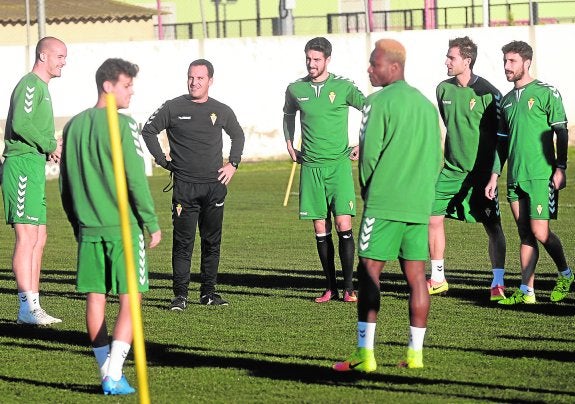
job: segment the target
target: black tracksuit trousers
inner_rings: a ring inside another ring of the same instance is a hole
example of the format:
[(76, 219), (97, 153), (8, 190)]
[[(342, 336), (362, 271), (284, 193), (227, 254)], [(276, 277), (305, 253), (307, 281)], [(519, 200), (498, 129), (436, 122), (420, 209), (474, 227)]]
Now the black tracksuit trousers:
[(224, 210), (224, 202), (227, 192), (227, 187), (219, 182), (199, 183), (191, 183), (175, 179), (172, 198), (173, 244), (172, 253), (173, 287), (174, 295), (187, 297), (190, 280), (191, 262), (197, 226), (198, 226), (201, 241), (200, 290), (200, 296), (214, 292), (217, 281)]

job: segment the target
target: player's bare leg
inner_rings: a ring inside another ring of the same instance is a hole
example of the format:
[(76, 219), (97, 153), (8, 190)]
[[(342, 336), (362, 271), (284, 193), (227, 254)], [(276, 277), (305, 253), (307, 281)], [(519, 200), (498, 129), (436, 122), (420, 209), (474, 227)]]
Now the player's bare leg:
[(423, 342), (426, 331), (430, 305), (430, 301), (425, 274), (425, 261), (420, 261), (406, 260), (400, 259), (401, 268), (410, 289), (409, 301), (410, 335), (406, 360), (399, 365), (403, 367), (414, 368), (419, 368), (423, 367)]
[(445, 278), (444, 255), (446, 244), (446, 240), (444, 224), (445, 216), (443, 215), (439, 215), (435, 216), (431, 216), (428, 228), (429, 243), (429, 247), (431, 262), (431, 277), (427, 282), (428, 294), (445, 294), (448, 290), (448, 284)]
[(385, 265), (385, 261), (379, 261), (360, 257), (357, 270), (358, 282), (359, 282), (358, 293), (358, 302), (357, 311), (358, 315), (357, 334), (358, 341), (356, 350), (347, 360), (335, 363), (332, 368), (337, 371), (345, 372), (349, 371), (372, 372), (376, 370), (377, 366), (374, 354), (374, 346), (376, 323), (381, 301), (380, 292), (380, 282), (379, 277)]
[(19, 309), (17, 322), (20, 324), (39, 325), (48, 325), (62, 322), (61, 320), (48, 315), (40, 306), (39, 297), (39, 283), (41, 263), (43, 251), (46, 241), (46, 225), (20, 224), (14, 224), (15, 236), (15, 244), (12, 261), (12, 266), (16, 281), (20, 305)]
[(520, 255), (521, 275), (522, 281), (519, 289), (510, 297), (500, 300), (498, 304), (509, 305), (525, 303), (530, 304), (536, 302), (534, 288), (534, 272), (539, 256), (539, 251), (536, 239), (531, 229), (529, 215), (529, 201), (525, 198), (511, 202), (510, 205), (517, 227), (520, 240)]

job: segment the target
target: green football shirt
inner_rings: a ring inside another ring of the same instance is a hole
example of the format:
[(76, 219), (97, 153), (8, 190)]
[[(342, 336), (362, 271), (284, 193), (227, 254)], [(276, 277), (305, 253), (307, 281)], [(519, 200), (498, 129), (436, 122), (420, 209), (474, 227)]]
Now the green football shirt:
[(444, 168), (446, 175), (454, 177), (465, 176), (472, 171), (479, 172), (491, 172), (494, 159), (497, 140), (497, 133), (500, 110), (501, 93), (486, 80), (476, 75), (475, 80), (466, 87), (459, 86), (456, 78), (451, 78), (440, 83), (436, 90), (437, 102), (442, 119), (446, 127), (446, 134), (444, 152)]
[(508, 137), (508, 184), (529, 180), (547, 180), (551, 177), (556, 160), (554, 142), (554, 125), (567, 125), (567, 118), (559, 91), (554, 86), (535, 80), (522, 87), (511, 91), (502, 99), (502, 116), (499, 133)]
[(57, 144), (54, 137), (55, 129), (51, 99), (47, 84), (34, 73), (27, 73), (19, 82), (12, 93), (5, 131), (5, 147), (3, 155), (7, 157), (29, 153), (49, 154), (55, 150)]
[[(60, 179), (60, 190), (63, 206), (69, 220), (82, 241), (121, 240), (120, 221), (107, 117), (105, 108), (91, 108), (77, 115), (70, 120), (64, 129)], [(144, 168), (144, 155), (139, 138), (139, 129), (137, 123), (129, 117), (119, 113), (119, 121), (122, 151), (124, 162), (129, 202), (129, 218), (132, 226), (146, 229), (150, 234), (160, 229), (155, 213), (153, 201)]]
[(435, 184), (439, 173), (441, 160), (441, 136), (437, 111), (434, 105), (419, 91), (401, 79), (368, 96), (360, 133), (360, 159), (359, 168), (360, 182), (364, 204), (364, 216), (409, 223), (428, 224), (435, 195)]
[(284, 107), (283, 111), (287, 115), (295, 115), (299, 110), (302, 136), (302, 144), (301, 148), (303, 164), (314, 166), (319, 166), (331, 163), (349, 155), (348, 122), (349, 105), (361, 111), (366, 98), (351, 80), (330, 73), (325, 82), (317, 83), (312, 82), (309, 77), (304, 78), (290, 84), (286, 90)]

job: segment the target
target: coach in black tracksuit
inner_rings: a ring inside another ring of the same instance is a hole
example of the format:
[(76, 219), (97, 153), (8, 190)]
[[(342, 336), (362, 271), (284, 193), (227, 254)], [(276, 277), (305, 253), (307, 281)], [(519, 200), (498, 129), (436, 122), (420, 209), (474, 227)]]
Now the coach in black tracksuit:
[[(149, 119), (143, 128), (142, 134), (146, 144), (156, 163), (173, 173), (174, 183), (172, 202), (173, 236), (172, 261), (174, 298), (170, 310), (182, 310), (186, 308), (192, 255), (197, 224), (199, 228), (201, 242), (201, 273), (200, 305), (227, 305), (228, 303), (215, 293), (219, 261), (225, 196), (227, 192), (227, 186), (239, 165), (244, 145), (244, 133), (230, 107), (208, 96), (209, 88), (213, 81), (213, 66), (208, 60), (200, 59), (191, 63), (188, 70), (188, 94), (165, 102)], [(222, 155), (222, 129), (231, 137), (230, 161), (224, 165)], [(169, 158), (162, 152), (157, 135), (165, 128), (170, 146)]]

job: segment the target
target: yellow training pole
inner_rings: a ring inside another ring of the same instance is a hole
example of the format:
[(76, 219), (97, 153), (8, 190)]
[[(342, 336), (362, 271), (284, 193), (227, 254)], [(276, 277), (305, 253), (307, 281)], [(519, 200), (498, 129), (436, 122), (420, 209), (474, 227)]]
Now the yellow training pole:
[(295, 172), (297, 166), (297, 162), (293, 162), (291, 171), (284, 198), (283, 205), (284, 207), (287, 206), (292, 185)]
[(125, 257), (127, 280), (134, 339), (133, 344), (138, 383), (138, 393), (140, 403), (150, 404), (147, 372), (147, 368), (143, 332), (143, 328), (135, 269), (132, 241), (128, 211), (128, 200), (123, 155), (122, 150), (116, 101), (113, 94), (107, 94), (106, 98), (107, 104), (107, 114), (110, 136), (112, 155), (118, 200), (118, 204)]
[[(297, 162), (293, 162), (291, 171), (286, 190), (284, 199), (283, 204), (284, 207), (287, 206), (292, 185), (296, 168), (298, 163)], [(301, 139), (300, 137), (298, 144), (298, 149), (302, 148), (301, 147)]]

